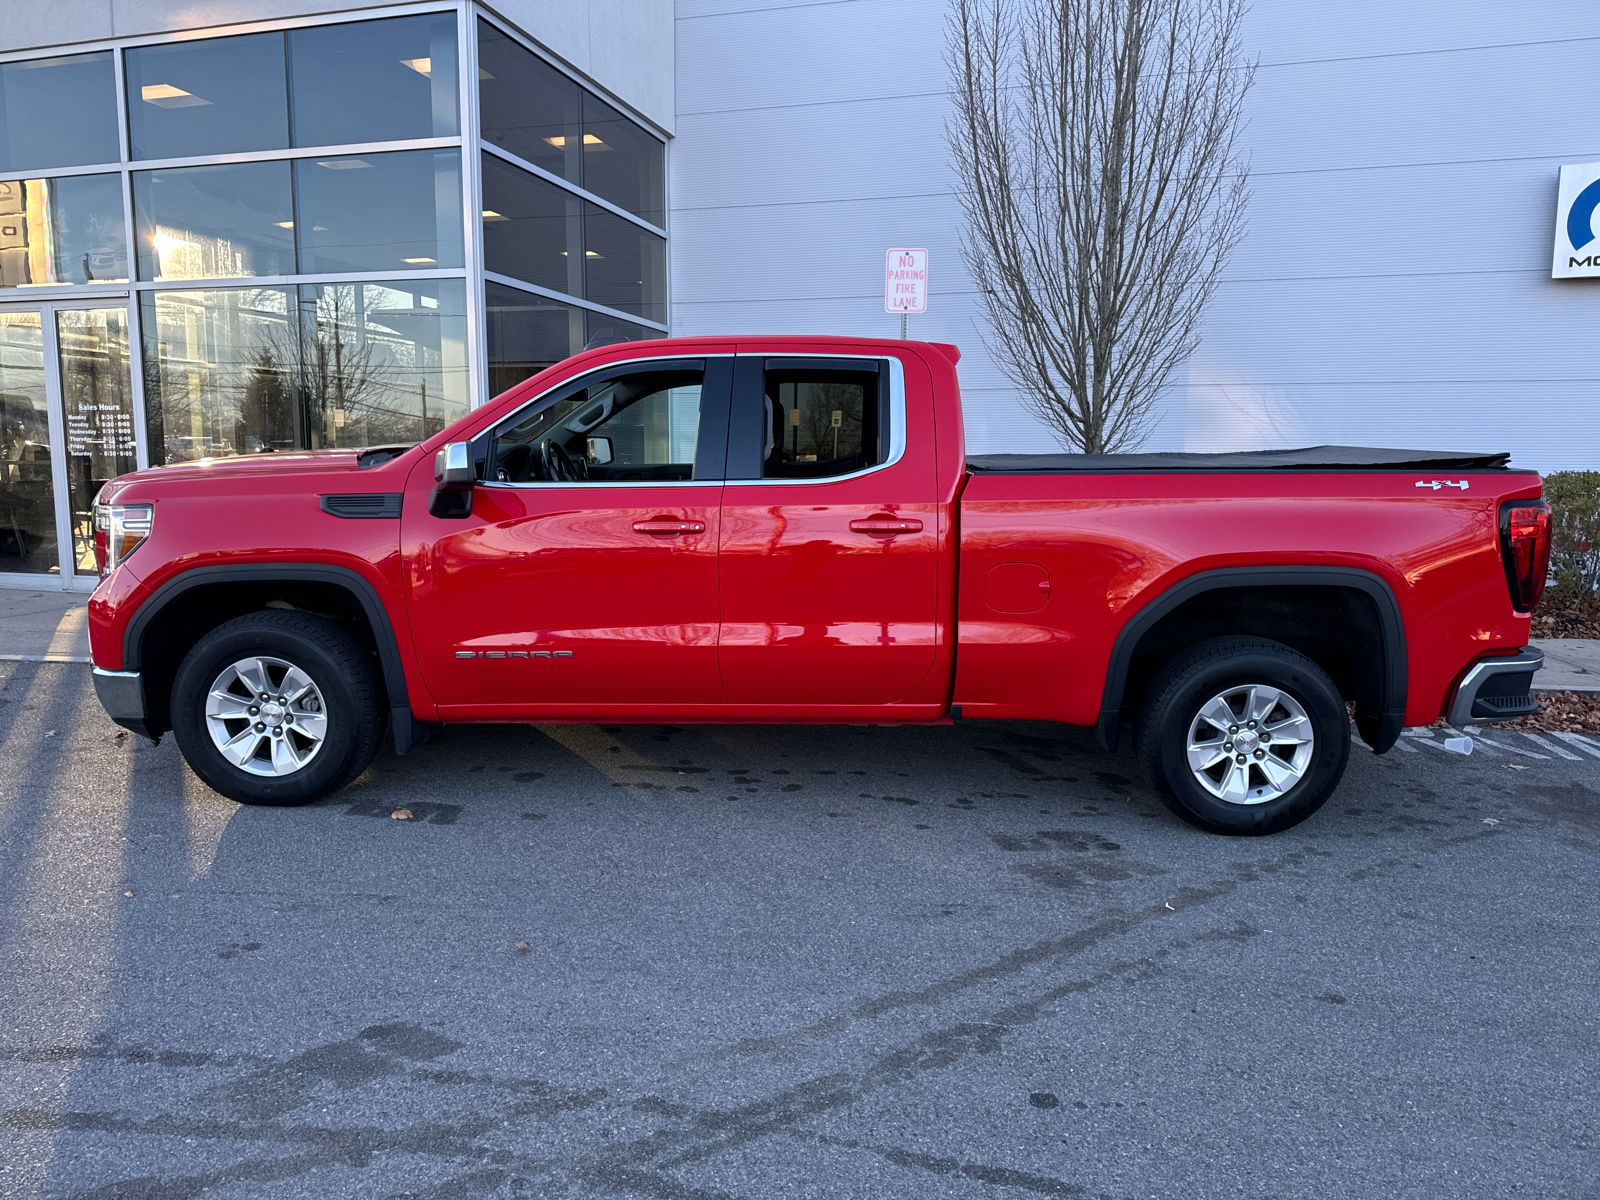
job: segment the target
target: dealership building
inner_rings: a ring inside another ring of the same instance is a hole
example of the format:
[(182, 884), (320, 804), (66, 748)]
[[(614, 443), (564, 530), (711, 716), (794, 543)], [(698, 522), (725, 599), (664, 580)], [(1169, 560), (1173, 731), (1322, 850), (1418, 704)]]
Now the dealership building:
[[(900, 318), (883, 311), (884, 251), (893, 246), (928, 250), (928, 311), (910, 318), (910, 337), (959, 344), (969, 447), (981, 451), (1056, 449), (987, 353), (975, 291), (961, 263), (961, 216), (947, 150), (943, 0), (498, 0), (331, 7), (306, 0), (0, 0), (0, 585), (93, 586), (91, 500), (103, 480), (138, 467), (220, 456), (420, 440), (519, 381), (585, 346), (660, 336), (767, 332), (899, 336)], [(1225, 450), (1335, 442), (1510, 452), (1539, 470), (1600, 468), (1600, 375), (1589, 353), (1600, 330), (1600, 279), (1552, 269), (1553, 236), (1588, 234), (1557, 208), (1560, 167), (1600, 161), (1600, 80), (1588, 61), (1600, 43), (1600, 10), (1583, 1), (1519, 6), (1462, 0), (1441, 23), (1438, 6), (1275, 0), (1249, 15), (1246, 46), (1259, 63), (1244, 138), (1254, 180), (1249, 230), (1216, 293), (1199, 351), (1170, 382), (1148, 449)]]

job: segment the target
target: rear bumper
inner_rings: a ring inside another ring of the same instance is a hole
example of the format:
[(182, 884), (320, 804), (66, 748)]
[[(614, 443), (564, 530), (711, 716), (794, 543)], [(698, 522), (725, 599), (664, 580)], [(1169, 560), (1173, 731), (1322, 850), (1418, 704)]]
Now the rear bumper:
[(1538, 708), (1538, 699), (1533, 693), (1533, 675), (1543, 666), (1543, 651), (1533, 647), (1525, 647), (1512, 655), (1481, 660), (1473, 665), (1462, 679), (1450, 704), (1446, 721), (1458, 728), (1474, 722), (1504, 720), (1529, 714)]
[(143, 736), (150, 737), (146, 725), (146, 710), (142, 674), (135, 672), (106, 670), (96, 666), (93, 670), (93, 679), (97, 697), (108, 715), (114, 722)]

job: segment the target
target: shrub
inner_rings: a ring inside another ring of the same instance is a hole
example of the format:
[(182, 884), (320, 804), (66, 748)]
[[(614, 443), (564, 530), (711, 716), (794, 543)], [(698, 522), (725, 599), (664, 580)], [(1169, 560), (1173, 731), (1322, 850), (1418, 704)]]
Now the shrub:
[(1551, 599), (1574, 603), (1589, 600), (1600, 587), (1600, 471), (1570, 471), (1551, 474), (1544, 479), (1544, 496), (1553, 509), (1553, 540), (1551, 562)]

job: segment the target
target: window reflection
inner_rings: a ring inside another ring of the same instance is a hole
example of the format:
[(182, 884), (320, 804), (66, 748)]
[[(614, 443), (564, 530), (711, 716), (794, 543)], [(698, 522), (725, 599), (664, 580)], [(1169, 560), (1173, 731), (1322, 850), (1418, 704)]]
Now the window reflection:
[(114, 62), (110, 51), (0, 64), (0, 170), (13, 171), (117, 162), (120, 157), (115, 96)]
[(642, 218), (664, 227), (664, 144), (612, 107), (587, 92), (583, 99), (583, 187)]
[(39, 312), (0, 312), (0, 572), (43, 572), (59, 570), (51, 459), (45, 385), (45, 362)]
[(294, 143), (300, 147), (455, 135), (459, 129), (455, 13), (437, 14), (297, 29), (289, 32)]
[(540, 371), (584, 349), (586, 337), (584, 309), (492, 282), (485, 284), (486, 320), (486, 342), (490, 393), (497, 396)]
[(665, 240), (616, 215), (586, 201), (584, 219), (586, 283), (585, 298), (600, 304), (664, 323), (666, 316)]
[(616, 343), (666, 338), (668, 334), (660, 330), (636, 324), (604, 314), (589, 312), (587, 316), (585, 350)]
[(126, 239), (120, 178), (116, 175), (93, 175), (48, 179), (0, 181), (0, 288), (127, 281)]
[(146, 292), (141, 295), (147, 434), (151, 464), (177, 463), (215, 456), (288, 450), (301, 444), (297, 404), (299, 364), (296, 295), (293, 287), (256, 287), (219, 290)]
[(241, 454), (419, 441), (466, 414), (468, 403), (468, 354), (464, 281), (449, 279), (147, 292), (141, 298), (141, 326), (144, 339), (147, 425), (152, 464)]
[(63, 413), (65, 425), (67, 491), (74, 571), (92, 575), (96, 572), (92, 505), (101, 486), (108, 480), (137, 469), (126, 307), (60, 310), (56, 315)]
[(463, 280), (304, 285), (300, 290), (306, 423), (310, 447), (345, 447), (421, 441), (466, 414), (468, 406), (465, 289)]
[(130, 48), (124, 54), (132, 157), (136, 159), (159, 159), (285, 148), (290, 144), (283, 33), (266, 33)]
[(479, 84), (481, 137), (497, 146), (658, 225), (664, 225), (665, 155), (663, 142), (485, 21), (479, 20)]
[(583, 159), (579, 85), (488, 23), (479, 20), (479, 65), (480, 123), (482, 139), (581, 187)]
[(653, 339), (668, 336), (661, 331), (489, 281), (485, 286), (487, 355), (490, 394), (499, 395), (542, 370), (585, 349), (621, 342)]
[(482, 156), (484, 264), (487, 270), (572, 295), (584, 295), (581, 213), (582, 200), (569, 192), (487, 153)]
[(459, 152), (455, 151), (410, 151), (299, 160), (295, 168), (300, 273), (308, 274), (420, 268), (459, 268), (464, 264)]
[(133, 184), (140, 278), (146, 280), (200, 279), (294, 274), (294, 242), (290, 164), (284, 161), (181, 168), (134, 173)]

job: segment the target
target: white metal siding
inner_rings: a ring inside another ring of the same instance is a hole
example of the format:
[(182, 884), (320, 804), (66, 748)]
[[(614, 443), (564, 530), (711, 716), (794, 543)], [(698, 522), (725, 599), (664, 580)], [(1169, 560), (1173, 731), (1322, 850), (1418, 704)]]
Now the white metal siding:
[[(1172, 385), (1164, 419), (1149, 448), (1219, 449), (1330, 442), (1513, 451), (1519, 462), (1546, 470), (1600, 466), (1600, 282), (1549, 279), (1557, 166), (1600, 159), (1599, 7), (1591, 1), (1510, 5), (1500, 0), (1414, 5), (1374, 0), (1271, 0), (1252, 11), (1248, 46), (1261, 59), (1246, 138), (1254, 175), (1250, 229), (1211, 308), (1204, 346)], [(882, 251), (892, 245), (927, 245), (932, 259), (929, 313), (911, 318), (912, 336), (960, 344), (969, 442), (974, 451), (1051, 448), (1050, 435), (1027, 416), (983, 349), (971, 285), (959, 263), (959, 219), (945, 147), (944, 4), (938, 0), (677, 0), (677, 138), (672, 149), (673, 329), (678, 334), (761, 331), (895, 334), (899, 319), (881, 311)]]

